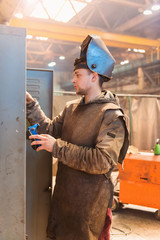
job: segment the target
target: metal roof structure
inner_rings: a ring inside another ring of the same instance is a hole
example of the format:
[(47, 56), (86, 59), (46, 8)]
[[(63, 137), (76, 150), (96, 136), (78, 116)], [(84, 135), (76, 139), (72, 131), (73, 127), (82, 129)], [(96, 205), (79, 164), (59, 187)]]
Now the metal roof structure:
[[(158, 78), (160, 82), (159, 72), (160, 48), (160, 9), (153, 10), (153, 6), (160, 4), (160, 2), (153, 0), (78, 0), (60, 0), (56, 1), (38, 0), (1, 0), (0, 5), (0, 23), (18, 27), (25, 27), (27, 30), (27, 67), (48, 68), (49, 62), (56, 62), (55, 71), (65, 72), (73, 70), (73, 59), (79, 55), (79, 48), (80, 44), (88, 34), (93, 34), (100, 35), (116, 60), (116, 68), (115, 75), (123, 77), (126, 84), (124, 73), (131, 72), (130, 77), (127, 77), (127, 82), (132, 82), (130, 79), (135, 71), (139, 67), (148, 67), (152, 70), (155, 65)], [(66, 3), (69, 10), (70, 8), (74, 14), (67, 22), (61, 22), (56, 20), (63, 9)], [(148, 82), (148, 86), (154, 87), (153, 78), (150, 73), (144, 70), (143, 74)], [(33, 14), (40, 5), (43, 12), (44, 18), (34, 18)], [(56, 14), (53, 17), (53, 10), (56, 6), (57, 2), (61, 2), (61, 6)], [(75, 3), (85, 4), (83, 8), (78, 13)], [(151, 15), (144, 15), (144, 10), (152, 11)], [(53, 3), (48, 8), (47, 2)], [(21, 18), (16, 17), (20, 12)]]

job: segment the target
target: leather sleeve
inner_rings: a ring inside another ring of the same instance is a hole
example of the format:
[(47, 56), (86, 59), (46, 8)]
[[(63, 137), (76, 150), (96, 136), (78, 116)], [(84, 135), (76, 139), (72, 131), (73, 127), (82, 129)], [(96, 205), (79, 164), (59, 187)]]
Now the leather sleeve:
[(56, 138), (60, 138), (61, 136), (62, 126), (64, 118), (65, 113), (65, 109), (56, 117), (52, 120), (47, 117), (42, 110), (36, 99), (34, 102), (27, 104), (27, 119), (31, 125), (36, 124), (34, 123), (39, 123), (40, 126), (37, 131), (40, 134), (49, 134)]
[(97, 137), (95, 148), (73, 145), (75, 144), (68, 143), (58, 138), (54, 145), (53, 150), (53, 156), (55, 157), (64, 164), (75, 169), (83, 171), (92, 174), (103, 174), (109, 171), (111, 167), (117, 164), (121, 148), (122, 148), (124, 140), (125, 132), (123, 121), (123, 114), (121, 114), (120, 110), (108, 110), (106, 112)]

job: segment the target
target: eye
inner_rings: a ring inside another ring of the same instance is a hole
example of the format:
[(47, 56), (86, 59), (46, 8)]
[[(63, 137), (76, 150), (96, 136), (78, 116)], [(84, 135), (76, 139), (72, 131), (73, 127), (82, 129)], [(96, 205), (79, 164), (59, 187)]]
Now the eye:
[(74, 73), (74, 75), (76, 78), (80, 78), (81, 77), (81, 73), (79, 73), (78, 71)]
[(81, 77), (80, 76), (80, 74), (76, 73), (75, 76), (77, 78)]

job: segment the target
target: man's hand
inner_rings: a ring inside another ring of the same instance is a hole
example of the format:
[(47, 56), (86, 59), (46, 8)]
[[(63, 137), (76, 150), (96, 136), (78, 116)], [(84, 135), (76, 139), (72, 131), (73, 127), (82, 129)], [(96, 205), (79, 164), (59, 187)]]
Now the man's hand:
[(47, 134), (42, 134), (40, 135), (32, 135), (28, 138), (30, 139), (34, 139), (36, 140), (32, 142), (31, 145), (42, 145), (40, 146), (36, 149), (37, 152), (41, 150), (45, 150), (49, 152), (52, 152), (53, 150), (54, 143), (56, 142), (56, 139), (53, 137)]
[(33, 97), (26, 91), (26, 102), (27, 104), (33, 101), (34, 101)]

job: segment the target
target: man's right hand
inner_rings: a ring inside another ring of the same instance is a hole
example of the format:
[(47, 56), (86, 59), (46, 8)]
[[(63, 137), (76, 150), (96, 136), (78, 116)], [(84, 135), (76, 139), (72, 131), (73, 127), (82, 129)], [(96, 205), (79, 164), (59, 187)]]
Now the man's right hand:
[(33, 97), (26, 91), (26, 102), (27, 104), (33, 101), (34, 101)]

